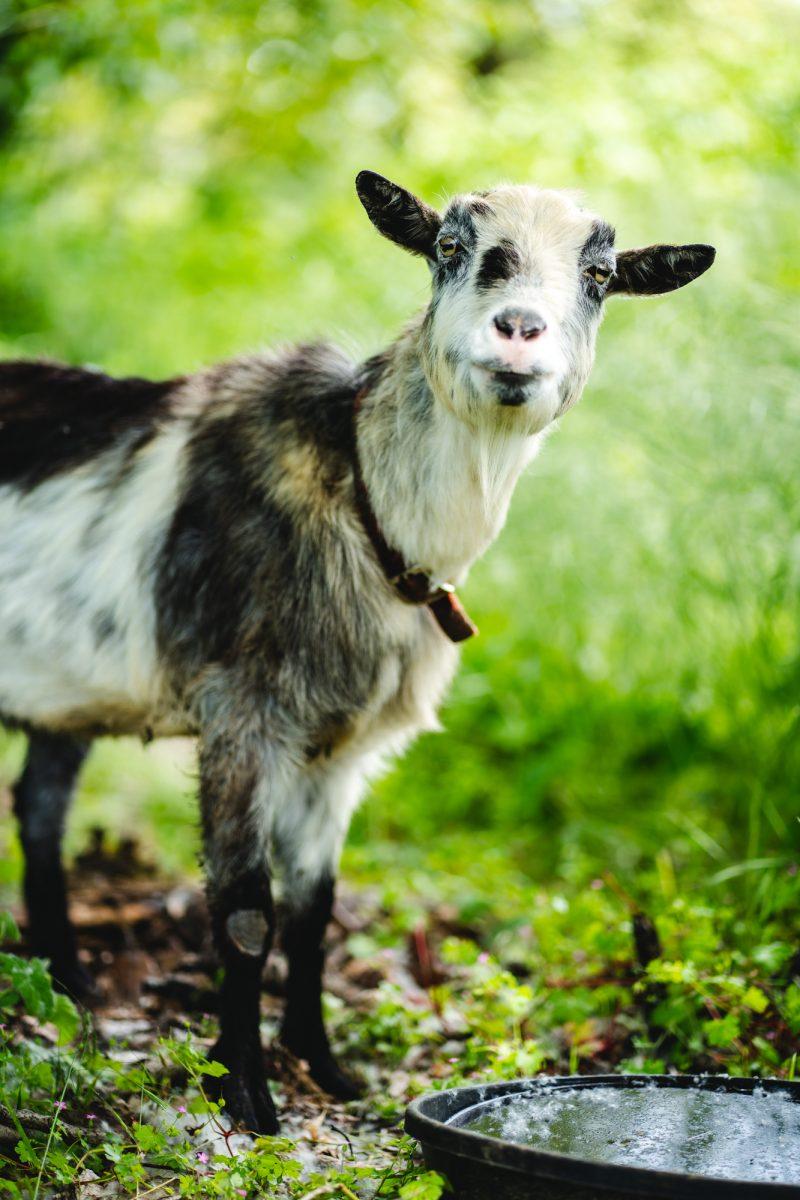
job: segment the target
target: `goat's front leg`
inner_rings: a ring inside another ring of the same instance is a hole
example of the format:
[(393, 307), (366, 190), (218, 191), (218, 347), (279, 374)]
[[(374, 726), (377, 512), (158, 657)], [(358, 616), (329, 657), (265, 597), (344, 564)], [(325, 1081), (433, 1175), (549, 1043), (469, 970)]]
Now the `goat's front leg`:
[(308, 1062), (312, 1078), (335, 1098), (350, 1100), (360, 1096), (363, 1090), (359, 1083), (339, 1067), (333, 1056), (324, 1025), (322, 1009), (322, 984), (325, 956), (324, 937), (333, 909), (335, 872), (351, 814), (362, 792), (362, 780), (357, 770), (339, 771), (332, 769), (307, 776), (302, 804), (286, 811), (286, 822), (277, 824), (275, 846), (285, 877), (281, 940), (288, 962), (287, 998), (281, 1040), (294, 1054)]
[(229, 1069), (219, 1084), (226, 1112), (234, 1123), (261, 1134), (276, 1134), (279, 1120), (265, 1079), (260, 1030), (260, 1002), (262, 970), (272, 942), (274, 918), (269, 875), (264, 849), (254, 820), (252, 797), (258, 774), (206, 751), (201, 756), (201, 798), (209, 904), (215, 945), (225, 970), (220, 992), (220, 1035), (211, 1056)]
[(281, 1038), (284, 1045), (296, 1055), (308, 1062), (311, 1076), (324, 1090), (338, 1099), (351, 1100), (359, 1097), (364, 1091), (357, 1081), (340, 1068), (333, 1056), (324, 1024), (322, 1009), (322, 980), (324, 965), (324, 936), (332, 912), (334, 887), (332, 878), (322, 878), (299, 905), (290, 897), (290, 906), (284, 918), (281, 939), (288, 962), (286, 1006)]

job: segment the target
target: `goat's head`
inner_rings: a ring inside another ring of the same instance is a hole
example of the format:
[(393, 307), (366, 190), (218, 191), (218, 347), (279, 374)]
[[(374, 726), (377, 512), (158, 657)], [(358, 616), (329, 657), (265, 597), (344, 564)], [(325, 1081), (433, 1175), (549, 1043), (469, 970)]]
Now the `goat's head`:
[(524, 186), (502, 186), (487, 192), (457, 196), (441, 214), (401, 187), (372, 172), (362, 171), (356, 179), (357, 192), (372, 222), (383, 235), (429, 261), (434, 293), (423, 326), (424, 367), (436, 395), (471, 425), (501, 419), (531, 433), (538, 432), (579, 399), (593, 362), (595, 341), (606, 298), (614, 294), (651, 295), (681, 288), (709, 268), (716, 253), (710, 245), (653, 245), (644, 249), (616, 252), (614, 228), (581, 207), (567, 193)]

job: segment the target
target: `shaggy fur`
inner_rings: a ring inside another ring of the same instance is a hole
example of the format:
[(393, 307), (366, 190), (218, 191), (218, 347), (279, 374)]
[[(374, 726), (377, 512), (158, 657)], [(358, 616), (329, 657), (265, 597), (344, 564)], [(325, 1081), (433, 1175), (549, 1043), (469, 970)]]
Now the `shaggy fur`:
[(215, 940), (225, 969), (217, 1056), (231, 1068), (222, 1085), (229, 1115), (253, 1130), (274, 1131), (276, 1115), (262, 1072), (258, 1026), (260, 973), (277, 928), (271, 884), (279, 882), (289, 971), (284, 1039), (327, 1090), (347, 1098), (357, 1087), (332, 1058), (321, 1015), (322, 944), (340, 849), (367, 779), (421, 730), (436, 728), (436, 709), (456, 666), (457, 652), (425, 608), (404, 603), (388, 583), (360, 520), (353, 487), (356, 455), (376, 517), (389, 544), (438, 583), (459, 583), (501, 529), (517, 477), (538, 450), (547, 427), (577, 400), (590, 370), (604, 296), (612, 290), (654, 291), (682, 284), (709, 264), (694, 246), (615, 257), (612, 230), (561, 193), (512, 186), (454, 200), (443, 216), (387, 180), (364, 171), (356, 186), (379, 231), (429, 262), (433, 287), (430, 305), (384, 354), (358, 365), (330, 345), (306, 345), (237, 360), (168, 384), (118, 379), (65, 367), (24, 363), (0, 364), (0, 713), (30, 733), (29, 759), (15, 793), (23, 840), (31, 939), (67, 988), (84, 985), (68, 923), (59, 849), (66, 808), (88, 742), (101, 733), (198, 735), (205, 866)]

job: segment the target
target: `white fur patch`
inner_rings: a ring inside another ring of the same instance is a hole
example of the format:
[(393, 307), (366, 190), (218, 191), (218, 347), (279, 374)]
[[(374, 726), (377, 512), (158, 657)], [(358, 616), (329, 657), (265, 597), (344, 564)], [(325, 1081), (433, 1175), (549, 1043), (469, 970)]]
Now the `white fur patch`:
[(443, 636), (430, 614), (405, 606), (399, 609), (414, 647), (406, 673), (400, 673), (398, 660), (387, 659), (366, 709), (360, 714), (351, 735), (329, 756), (298, 767), (287, 754), (276, 756), (274, 747), (267, 750), (263, 781), (256, 794), (254, 806), (259, 827), (255, 857), (274, 855), (284, 900), (300, 906), (317, 881), (324, 876), (334, 876), (352, 815), (363, 797), (369, 781), (384, 771), (393, 756), (400, 754), (419, 732), (439, 729), (436, 709), (457, 667), (458, 649)]
[(96, 720), (116, 730), (138, 732), (148, 723), (158, 705), (159, 673), (156, 659), (153, 566), (175, 508), (186, 430), (181, 422), (164, 431), (138, 452), (135, 467), (115, 486), (124, 451), (115, 448), (79, 468), (60, 474), (25, 494), (12, 486), (0, 488), (0, 711), (9, 716), (54, 728), (69, 728)]

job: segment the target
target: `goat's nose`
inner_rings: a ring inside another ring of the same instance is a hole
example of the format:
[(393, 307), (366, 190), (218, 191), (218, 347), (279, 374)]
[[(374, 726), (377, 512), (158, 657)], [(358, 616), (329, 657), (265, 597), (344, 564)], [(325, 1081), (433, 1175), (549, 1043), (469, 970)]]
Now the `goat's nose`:
[(535, 339), (543, 333), (547, 327), (545, 319), (536, 311), (513, 308), (507, 308), (494, 316), (493, 321), (495, 328), (502, 337), (510, 339), (517, 337), (527, 340)]

